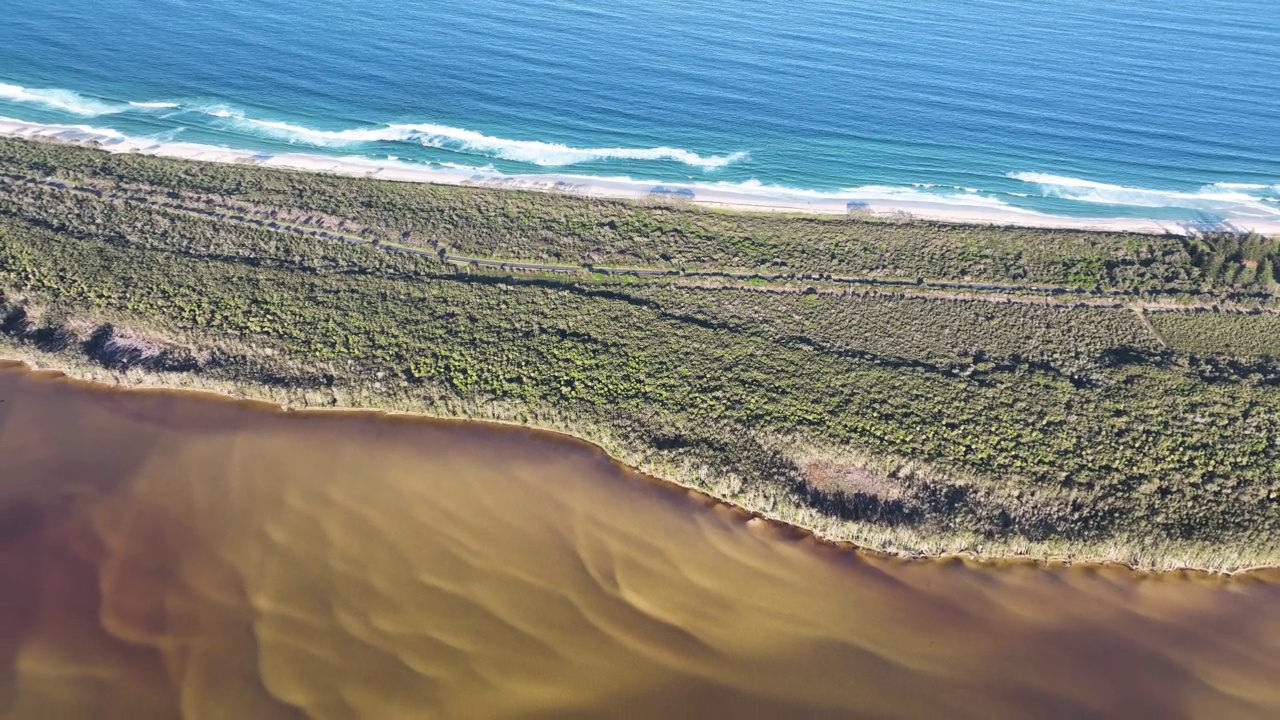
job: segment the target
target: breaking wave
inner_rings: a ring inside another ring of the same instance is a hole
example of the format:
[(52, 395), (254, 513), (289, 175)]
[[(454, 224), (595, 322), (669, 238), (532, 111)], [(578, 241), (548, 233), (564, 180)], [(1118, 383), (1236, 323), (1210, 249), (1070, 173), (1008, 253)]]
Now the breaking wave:
[(0, 82), (0, 101), (5, 101), (39, 105), (49, 109), (83, 117), (117, 114), (131, 110), (142, 111), (165, 109), (177, 109), (181, 107), (180, 103), (165, 101), (134, 101), (118, 102), (90, 96), (70, 90), (55, 88), (29, 88), (14, 84)]
[(718, 155), (703, 155), (686, 149), (666, 146), (634, 148), (622, 147), (576, 147), (560, 143), (502, 138), (466, 129), (431, 123), (373, 125), (339, 130), (321, 130), (287, 122), (248, 117), (242, 110), (223, 104), (192, 106), (170, 101), (111, 101), (57, 88), (31, 88), (0, 82), (0, 101), (31, 104), (81, 117), (133, 112), (149, 113), (162, 110), (198, 113), (219, 121), (226, 127), (272, 139), (324, 148), (343, 148), (364, 143), (391, 142), (415, 143), (421, 146), (548, 167), (556, 167), (609, 160), (670, 161), (709, 171), (746, 159), (749, 153), (740, 152)]
[(70, 90), (47, 88), (29, 88), (6, 83), (0, 83), (0, 100), (42, 105), (48, 108), (86, 117), (115, 113), (124, 110), (127, 106), (85, 96)]
[[(128, 152), (216, 162), (228, 162), (401, 181), (443, 183), (558, 191), (591, 196), (643, 198), (659, 194), (677, 193), (701, 204), (821, 213), (840, 213), (864, 208), (875, 213), (908, 213), (917, 217), (963, 222), (985, 222), (1046, 227), (1137, 230), (1149, 232), (1182, 232), (1188, 228), (1176, 222), (1134, 217), (1078, 217), (1026, 206), (1024, 198), (1052, 197), (1117, 207), (1192, 208), (1201, 212), (1202, 220), (1233, 223), (1235, 227), (1280, 235), (1280, 187), (1270, 185), (1214, 184), (1189, 192), (1134, 188), (1042, 173), (1016, 173), (1009, 177), (1039, 186), (1041, 193), (980, 191), (972, 187), (918, 183), (911, 186), (867, 185), (831, 190), (815, 190), (765, 183), (755, 179), (740, 181), (662, 181), (624, 175), (613, 176), (561, 173), (509, 173), (497, 170), (490, 163), (422, 162), (352, 153), (342, 155), (317, 152), (278, 152), (176, 141), (177, 130), (146, 135), (126, 134), (114, 129), (80, 124), (45, 124), (0, 117), (0, 136), (53, 140), (98, 146), (112, 152)], [(242, 121), (234, 111), (214, 108), (199, 112)], [(349, 139), (352, 131), (309, 131), (330, 133)]]
[[(628, 195), (648, 193), (657, 181), (627, 176), (596, 176), (563, 174), (513, 175), (496, 171), (492, 165), (477, 166), (448, 162), (430, 164), (355, 155), (340, 156), (300, 153), (276, 154), (182, 142), (159, 136), (141, 137), (125, 135), (113, 129), (77, 125), (41, 124), (0, 117), (0, 135), (95, 144), (115, 152), (136, 152), (182, 158), (231, 162), (252, 162), (265, 165), (355, 175), (374, 175), (391, 179), (436, 182), (482, 182), (534, 187), (543, 184), (590, 186), (605, 191)], [(1037, 214), (1011, 206), (996, 197), (967, 191), (933, 191), (922, 188), (869, 185), (832, 191), (814, 190), (767, 184), (754, 179), (745, 181), (685, 182), (677, 185), (697, 191), (699, 199), (720, 198), (723, 202), (782, 201), (799, 207), (859, 201), (907, 206), (924, 203), (974, 209), (981, 208), (1029, 214)], [(214, 108), (208, 114), (225, 112)], [(218, 117), (235, 117), (229, 112)]]
[(501, 138), (470, 130), (431, 123), (370, 126), (339, 130), (321, 130), (284, 122), (250, 118), (239, 112), (225, 107), (214, 107), (205, 113), (229, 121), (240, 129), (278, 139), (319, 147), (345, 147), (362, 143), (383, 142), (414, 142), (426, 147), (477, 154), (547, 167), (565, 166), (604, 160), (622, 160), (673, 161), (705, 170), (713, 170), (744, 159), (748, 156), (745, 152), (706, 156), (685, 149), (662, 146), (646, 148), (604, 147), (575, 147), (559, 143)]
[(1075, 201), (1107, 205), (1155, 208), (1180, 208), (1226, 216), (1238, 216), (1269, 219), (1280, 218), (1280, 209), (1268, 204), (1276, 199), (1264, 195), (1276, 193), (1277, 186), (1246, 183), (1216, 183), (1191, 191), (1163, 190), (1123, 186), (1058, 175), (1032, 172), (1010, 173), (1010, 178), (1038, 185), (1044, 195)]

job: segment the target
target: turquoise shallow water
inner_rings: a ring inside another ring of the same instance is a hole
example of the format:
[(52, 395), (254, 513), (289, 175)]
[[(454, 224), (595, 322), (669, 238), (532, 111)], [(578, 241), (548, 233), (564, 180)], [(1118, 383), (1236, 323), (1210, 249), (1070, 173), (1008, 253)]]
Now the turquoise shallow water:
[(0, 29), (0, 117), (110, 129), (132, 136), (277, 152), (353, 155), (488, 169), (504, 173), (565, 173), (744, 188), (760, 194), (920, 198), (1068, 215), (1280, 222), (1280, 4), (1258, 0), (1135, 3), (1130, 0), (1030, 0), (811, 2), (668, 0), (597, 2), (483, 0), (457, 4), (400, 0), (219, 0), (7, 0)]

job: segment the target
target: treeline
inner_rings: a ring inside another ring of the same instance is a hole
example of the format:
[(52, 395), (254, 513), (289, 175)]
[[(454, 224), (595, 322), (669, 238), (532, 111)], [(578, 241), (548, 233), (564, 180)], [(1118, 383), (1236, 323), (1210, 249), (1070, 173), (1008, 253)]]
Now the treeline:
[(1280, 279), (1277, 275), (1277, 264), (1280, 260), (1280, 239), (1263, 237), (1254, 232), (1244, 235), (1229, 233), (1201, 235), (1190, 239), (1189, 244), (1193, 262), (1214, 286), (1227, 287), (1256, 288), (1268, 294), (1275, 294), (1280, 287)]

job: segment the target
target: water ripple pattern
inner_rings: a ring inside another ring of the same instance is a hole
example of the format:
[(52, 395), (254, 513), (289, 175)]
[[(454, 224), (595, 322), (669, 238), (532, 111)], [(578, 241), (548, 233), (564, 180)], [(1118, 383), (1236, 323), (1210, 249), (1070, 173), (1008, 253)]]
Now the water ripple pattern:
[(288, 413), (260, 405), (171, 392), (116, 390), (10, 368), (0, 368), (0, 696), (0, 718), (247, 718), (262, 719), (618, 717), (1275, 718), (1280, 707), (1280, 576), (1140, 575), (1119, 569), (878, 559), (840, 550), (626, 470), (586, 444), (517, 428), (353, 413)]

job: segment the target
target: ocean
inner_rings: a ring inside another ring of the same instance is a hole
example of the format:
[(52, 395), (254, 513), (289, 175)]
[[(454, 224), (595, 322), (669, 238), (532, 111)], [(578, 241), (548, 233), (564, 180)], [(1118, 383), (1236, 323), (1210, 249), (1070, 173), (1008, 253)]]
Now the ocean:
[(264, 158), (288, 154), (489, 178), (534, 176), (647, 188), (657, 184), (797, 204), (842, 202), (981, 210), (1012, 217), (1153, 218), (1174, 223), (1229, 223), (1242, 228), (1280, 223), (1280, 3), (1263, 0), (1136, 1), (1130, 0), (895, 0), (780, 2), (773, 0), (615, 0), (608, 2), (477, 0), (458, 4), (404, 0), (218, 0), (6, 0), (0, 31), (0, 115), (13, 127), (56, 126), (127, 147), (161, 151), (202, 146), (233, 148)]

